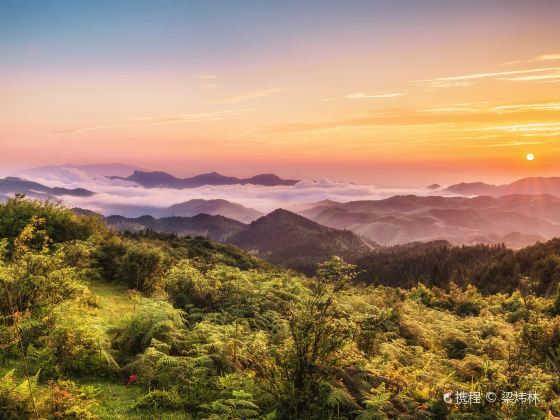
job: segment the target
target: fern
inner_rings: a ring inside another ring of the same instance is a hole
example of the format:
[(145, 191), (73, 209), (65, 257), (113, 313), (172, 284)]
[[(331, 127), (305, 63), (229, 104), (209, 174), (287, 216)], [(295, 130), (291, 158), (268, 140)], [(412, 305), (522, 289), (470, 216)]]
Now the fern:
[(344, 408), (353, 408), (355, 409), (359, 407), (350, 393), (345, 389), (330, 385), (330, 390), (326, 399), (326, 403), (328, 407), (337, 409)]

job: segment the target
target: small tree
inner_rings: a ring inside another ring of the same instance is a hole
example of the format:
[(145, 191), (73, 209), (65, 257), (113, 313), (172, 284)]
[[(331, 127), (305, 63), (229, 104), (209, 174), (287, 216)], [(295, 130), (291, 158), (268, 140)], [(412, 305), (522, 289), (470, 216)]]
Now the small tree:
[(295, 401), (295, 413), (290, 414), (301, 416), (309, 409), (320, 393), (319, 386), (322, 378), (327, 371), (339, 363), (339, 352), (351, 337), (352, 329), (345, 319), (345, 315), (337, 305), (336, 297), (356, 276), (355, 266), (347, 263), (338, 257), (334, 257), (319, 266), (316, 276), (309, 286), (309, 294), (302, 299), (288, 314), (288, 323), (292, 341), (292, 347), (288, 354), (288, 379)]

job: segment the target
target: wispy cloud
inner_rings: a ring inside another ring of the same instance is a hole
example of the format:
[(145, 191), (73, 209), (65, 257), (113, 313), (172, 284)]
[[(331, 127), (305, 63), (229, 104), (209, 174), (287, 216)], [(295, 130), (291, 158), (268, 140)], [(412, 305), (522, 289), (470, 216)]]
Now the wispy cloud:
[(221, 104), (226, 103), (236, 103), (247, 100), (252, 99), (270, 96), (275, 93), (286, 91), (282, 88), (268, 88), (264, 89), (255, 90), (245, 94), (235, 95), (231, 96), (227, 96), (209, 101), (211, 103)]
[(552, 122), (550, 123), (539, 123), (517, 124), (496, 126), (485, 128), (488, 130), (495, 130), (508, 132), (523, 133), (539, 133), (556, 132), (560, 132), (560, 122)]
[(529, 103), (517, 104), (505, 104), (500, 105), (484, 101), (482, 102), (462, 103), (442, 105), (436, 106), (422, 111), (420, 112), (437, 113), (512, 113), (532, 111), (560, 111), (560, 102)]
[(125, 119), (121, 122), (96, 125), (56, 131), (57, 134), (76, 134), (85, 132), (117, 128), (121, 128), (139, 126), (152, 126), (185, 123), (203, 121), (213, 121), (222, 119), (225, 115), (246, 111), (247, 109), (239, 110), (225, 110), (212, 112), (200, 113), (177, 114), (158, 116), (153, 116), (131, 117)]
[(504, 104), (484, 102), (478, 103), (464, 103), (444, 105), (422, 110), (390, 109), (366, 113), (361, 113), (355, 117), (339, 118), (328, 121), (286, 124), (262, 127), (262, 132), (272, 134), (314, 132), (323, 132), (361, 127), (368, 128), (382, 127), (390, 129), (424, 126), (439, 130), (445, 125), (454, 130), (467, 130), (469, 125), (492, 127), (512, 127), (520, 121), (537, 126), (550, 123), (557, 124), (560, 107), (560, 102), (555, 102), (520, 104)]
[(529, 81), (553, 81), (560, 80), (560, 71), (554, 73), (541, 75), (536, 75), (522, 76), (506, 78), (499, 78), (499, 80), (516, 81), (522, 81), (520, 82)]
[(560, 54), (542, 54), (534, 59), (533, 61), (539, 61), (556, 60), (560, 60)]
[(543, 68), (520, 70), (503, 71), (487, 73), (480, 73), (466, 74), (458, 76), (453, 76), (439, 77), (432, 79), (415, 80), (413, 83), (423, 84), (427, 84), (431, 86), (438, 87), (438, 84), (450, 82), (460, 82), (494, 78), (500, 78), (506, 76), (514, 76), (523, 74), (546, 73), (555, 73), (559, 71), (560, 67), (547, 67)]
[(213, 73), (205, 72), (201, 73), (196, 76), (199, 80), (206, 80), (204, 81), (215, 80), (217, 77), (217, 75)]
[(356, 92), (345, 95), (341, 97), (331, 97), (322, 99), (323, 102), (327, 102), (332, 101), (343, 99), (349, 99), (353, 100), (360, 99), (377, 99), (392, 98), (399, 97), (404, 95), (403, 93), (391, 92), (372, 93), (360, 92)]
[(552, 54), (548, 53), (550, 54), (542, 54), (531, 59), (527, 60), (514, 60), (503, 63), (501, 64), (506, 66), (511, 65), (523, 63), (530, 63), (544, 61), (551, 61), (560, 60), (560, 54), (555, 54), (557, 53)]
[(545, 144), (545, 142), (539, 141), (524, 142), (520, 141), (513, 141), (511, 142), (502, 142), (498, 143), (494, 142), (480, 143), (467, 143), (463, 145), (463, 147), (472, 148), (494, 148), (511, 147), (515, 147), (529, 145), (538, 145)]
[(345, 96), (348, 99), (357, 99), (378, 98), (392, 98), (402, 96), (404, 95), (401, 93), (378, 93), (370, 94), (362, 92), (358, 92), (356, 93), (352, 93)]

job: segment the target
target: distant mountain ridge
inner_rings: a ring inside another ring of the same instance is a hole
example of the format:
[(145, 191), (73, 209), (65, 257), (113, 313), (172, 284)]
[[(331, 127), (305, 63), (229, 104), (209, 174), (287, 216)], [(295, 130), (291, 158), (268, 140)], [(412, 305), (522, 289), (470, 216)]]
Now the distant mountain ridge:
[(248, 207), (222, 199), (213, 199), (209, 200), (201, 199), (193, 199), (182, 203), (175, 204), (157, 213), (159, 217), (181, 216), (186, 217), (191, 217), (201, 213), (212, 215), (219, 215), (245, 223), (249, 223), (264, 215), (263, 213)]
[(35, 198), (41, 198), (46, 199), (52, 196), (56, 197), (66, 195), (80, 197), (85, 197), (94, 196), (93, 192), (83, 188), (70, 189), (59, 187), (49, 187), (39, 183), (22, 179), (17, 177), (7, 177), (0, 180), (0, 194), (11, 195), (18, 193), (23, 194)]
[(194, 188), (207, 185), (234, 185), (239, 184), (243, 185), (250, 184), (265, 186), (277, 186), (281, 185), (288, 186), (294, 185), (300, 180), (285, 180), (274, 174), (261, 174), (248, 178), (241, 178), (225, 176), (216, 172), (212, 172), (198, 175), (188, 178), (178, 178), (168, 173), (159, 171), (146, 172), (146, 171), (135, 170), (133, 174), (127, 177), (113, 176), (108, 177), (111, 179), (118, 179), (133, 182), (147, 188), (174, 188), (178, 189), (187, 188)]
[(518, 180), (509, 184), (499, 185), (488, 184), (481, 182), (461, 183), (452, 185), (444, 189), (444, 191), (460, 195), (477, 196), (482, 196), (484, 195), (497, 197), (514, 194), (535, 195), (549, 194), (560, 197), (560, 177), (531, 177)]
[(95, 163), (80, 165), (75, 164), (53, 165), (47, 165), (24, 170), (20, 171), (17, 175), (36, 177), (55, 176), (62, 178), (68, 175), (68, 171), (76, 170), (93, 177), (97, 177), (109, 175), (122, 176), (126, 176), (136, 170), (143, 170), (137, 166), (120, 163)]
[(410, 196), (396, 196), (381, 200), (371, 200), (340, 203), (329, 201), (320, 202), (301, 211), (299, 213), (323, 225), (341, 229), (347, 229), (383, 245), (395, 245), (418, 241), (446, 240), (454, 244), (491, 243), (506, 243), (509, 247), (517, 248), (560, 235), (560, 198), (550, 195), (511, 195), (498, 197), (482, 196), (473, 198), (432, 196), (424, 197)]

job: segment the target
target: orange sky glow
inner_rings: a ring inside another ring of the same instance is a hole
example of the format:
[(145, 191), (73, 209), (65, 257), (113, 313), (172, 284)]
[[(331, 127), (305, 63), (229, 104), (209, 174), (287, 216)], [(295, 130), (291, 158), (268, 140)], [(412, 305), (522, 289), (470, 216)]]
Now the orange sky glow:
[[(247, 1), (247, 16), (227, 3), (213, 3), (213, 9), (189, 2), (147, 2), (135, 11), (107, 4), (95, 13), (64, 2), (0, 5), (0, 63), (0, 165), (6, 169), (66, 163), (123, 162), (185, 176), (212, 170), (238, 176), (271, 171), (286, 177), (326, 178), (384, 185), (417, 185), (477, 180), (503, 182), (527, 176), (560, 176), (560, 27), (555, 20), (560, 14), (559, 2), (414, 2), (386, 2), (311, 3), (301, 2), (282, 7)], [(173, 27), (177, 16), (198, 22), (190, 30)], [(154, 14), (155, 7), (175, 9)], [(534, 161), (526, 160), (527, 153), (534, 153)]]

